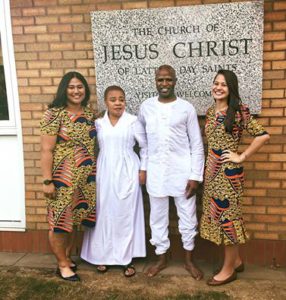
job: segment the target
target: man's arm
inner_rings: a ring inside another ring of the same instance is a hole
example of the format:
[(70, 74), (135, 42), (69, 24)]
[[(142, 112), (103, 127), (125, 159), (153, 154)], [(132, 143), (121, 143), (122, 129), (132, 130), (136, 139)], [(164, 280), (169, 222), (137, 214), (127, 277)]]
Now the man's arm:
[(204, 159), (205, 161), (203, 143), (197, 115), (195, 110), (192, 106), (191, 112), (188, 114), (187, 129), (189, 139), (189, 143), (191, 159), (191, 167), (189, 179), (186, 188), (186, 197), (189, 198), (195, 194), (200, 182), (204, 181), (203, 180), (204, 166)]

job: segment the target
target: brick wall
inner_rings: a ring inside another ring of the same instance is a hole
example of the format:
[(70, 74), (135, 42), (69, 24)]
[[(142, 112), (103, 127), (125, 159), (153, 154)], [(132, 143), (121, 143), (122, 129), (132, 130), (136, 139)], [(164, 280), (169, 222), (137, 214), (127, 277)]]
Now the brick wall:
[[(147, 8), (234, 2), (239, 1), (215, 0), (147, 0), (143, 1), (125, 0), (11, 0), (11, 10), (16, 63), (20, 98), (22, 123), (23, 128), (26, 183), (26, 205), (27, 227), (30, 231), (47, 229), (45, 204), (41, 190), (39, 120), (48, 103), (52, 100), (60, 79), (67, 71), (76, 69), (86, 77), (91, 88), (93, 104), (96, 100), (95, 91), (95, 79), (89, 11)], [(244, 203), (244, 211), (248, 229), (254, 239), (279, 241), (286, 240), (286, 134), (286, 61), (285, 57), (286, 43), (286, 2), (282, 0), (278, 1), (271, 1), (265, 0), (263, 98), (263, 105), (262, 114), (258, 117), (272, 136), (269, 144), (248, 160), (245, 164), (247, 176)], [(249, 136), (244, 136), (241, 150), (245, 148), (251, 140)], [(172, 232), (177, 233), (174, 225)]]

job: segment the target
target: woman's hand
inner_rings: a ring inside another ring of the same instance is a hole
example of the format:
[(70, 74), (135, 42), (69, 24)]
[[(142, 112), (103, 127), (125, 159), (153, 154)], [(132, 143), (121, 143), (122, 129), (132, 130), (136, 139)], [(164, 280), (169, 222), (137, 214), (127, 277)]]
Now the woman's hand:
[(55, 199), (56, 194), (56, 190), (54, 185), (55, 184), (51, 183), (48, 185), (44, 185), (43, 183), (43, 190), (44, 196), (50, 199)]
[(140, 170), (139, 173), (139, 184), (142, 185), (146, 184), (146, 171)]
[(243, 152), (240, 156), (238, 153), (230, 151), (231, 150), (224, 150), (222, 155), (221, 158), (222, 162), (224, 163), (226, 162), (241, 163), (246, 159), (246, 156)]

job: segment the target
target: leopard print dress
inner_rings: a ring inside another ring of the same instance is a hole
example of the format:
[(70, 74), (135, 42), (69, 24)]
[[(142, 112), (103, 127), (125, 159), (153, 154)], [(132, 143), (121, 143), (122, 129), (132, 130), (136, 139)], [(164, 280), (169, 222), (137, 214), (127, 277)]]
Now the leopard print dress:
[(83, 113), (75, 115), (62, 108), (51, 108), (46, 111), (41, 121), (41, 135), (57, 136), (56, 145), (53, 154), (53, 170), (52, 175), (53, 182), (56, 188), (56, 199), (46, 199), (48, 211), (48, 219), (50, 230), (57, 232), (72, 232), (73, 226), (82, 224), (91, 227), (95, 226), (95, 175), (96, 171), (95, 146), (96, 130), (94, 124), (95, 117), (89, 108), (84, 108)]
[(250, 114), (248, 107), (245, 105), (241, 105), (241, 113), (237, 112), (233, 129), (231, 134), (226, 133), (224, 123), (226, 112), (215, 113), (215, 106), (210, 107), (206, 115), (206, 120), (205, 131), (208, 143), (208, 153), (205, 171), (205, 177), (203, 199), (203, 212), (200, 227), (200, 234), (202, 238), (209, 240), (219, 245), (221, 244), (228, 245), (245, 243), (248, 237), (244, 224), (242, 216), (242, 203), (244, 176), (243, 166), (232, 162), (222, 163), (220, 160), (223, 150), (230, 150), (234, 152), (238, 152), (238, 146), (244, 129), (253, 136), (259, 136), (267, 133), (264, 129)]

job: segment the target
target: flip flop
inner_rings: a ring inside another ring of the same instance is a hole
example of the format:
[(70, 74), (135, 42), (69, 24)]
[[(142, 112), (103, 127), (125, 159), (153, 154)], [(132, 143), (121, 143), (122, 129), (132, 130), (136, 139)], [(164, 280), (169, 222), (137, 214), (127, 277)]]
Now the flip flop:
[[(125, 277), (131, 277), (135, 275), (136, 274), (136, 270), (134, 265), (130, 263), (130, 264), (127, 265), (123, 267), (123, 273)], [(130, 274), (129, 271), (131, 270), (132, 270)]]
[(108, 266), (104, 265), (98, 265), (96, 268), (96, 269), (98, 273), (102, 273), (102, 274), (107, 272), (108, 270)]

